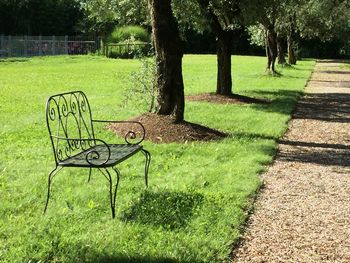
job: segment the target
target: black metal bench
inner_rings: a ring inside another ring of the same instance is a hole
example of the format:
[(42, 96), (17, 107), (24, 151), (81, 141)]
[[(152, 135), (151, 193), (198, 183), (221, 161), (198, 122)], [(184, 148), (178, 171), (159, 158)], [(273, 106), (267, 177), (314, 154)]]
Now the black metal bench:
[[(112, 217), (115, 218), (115, 204), (118, 185), (120, 177), (120, 173), (116, 166), (118, 164), (129, 158), (138, 152), (142, 152), (146, 158), (144, 170), (146, 188), (148, 185), (148, 172), (151, 159), (150, 153), (140, 144), (145, 139), (145, 128), (141, 123), (133, 121), (121, 121), (99, 120), (93, 119), (89, 103), (85, 94), (81, 90), (53, 95), (48, 99), (46, 107), (46, 117), (47, 125), (52, 145), (56, 167), (49, 173), (48, 180), (48, 185), (47, 198), (45, 206), (44, 213), (46, 212), (50, 196), (51, 184), (54, 176), (64, 167), (76, 167), (89, 168), (89, 174), (88, 181), (90, 181), (92, 168), (98, 169), (106, 178), (109, 182), (109, 194), (112, 213)], [(132, 124), (125, 136), (125, 143), (117, 144), (108, 144), (102, 140), (95, 138), (94, 128), (93, 124), (98, 122), (101, 123), (111, 123)], [(111, 168), (116, 174), (116, 182), (114, 186), (112, 177), (108, 168)]]

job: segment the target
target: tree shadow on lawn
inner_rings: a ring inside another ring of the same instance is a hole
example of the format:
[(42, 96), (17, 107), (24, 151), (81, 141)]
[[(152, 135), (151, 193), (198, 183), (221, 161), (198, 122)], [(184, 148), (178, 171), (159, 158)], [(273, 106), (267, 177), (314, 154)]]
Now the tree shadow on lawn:
[(290, 115), (293, 111), (295, 107), (294, 106), (299, 99), (303, 94), (303, 92), (296, 91), (290, 90), (266, 91), (264, 90), (251, 90), (252, 94), (262, 97), (273, 97), (272, 102), (269, 104), (261, 105), (263, 104), (254, 104), (251, 106), (255, 108), (255, 109), (267, 112), (274, 112), (281, 113), (286, 115)]
[(299, 72), (303, 71), (306, 72), (310, 72), (310, 69), (306, 68), (301, 68), (294, 65), (289, 64), (285, 64), (287, 65), (281, 67), (284, 69), (290, 69), (294, 71), (301, 71)]
[(121, 219), (127, 222), (132, 221), (157, 227), (161, 226), (165, 229), (170, 230), (186, 227), (190, 221), (196, 209), (200, 206), (204, 199), (203, 195), (196, 193), (173, 192), (169, 191), (157, 192), (145, 191), (138, 199), (134, 201), (130, 207), (126, 209), (126, 211), (122, 212)]
[(251, 92), (266, 96), (270, 96), (272, 95), (277, 98), (269, 105), (253, 105), (255, 109), (270, 112), (276, 112), (288, 115), (292, 113), (295, 110), (293, 106), (298, 102), (297, 109), (293, 115), (293, 118), (300, 119), (310, 119), (342, 123), (346, 123), (350, 122), (350, 94), (346, 93), (307, 93), (300, 101), (299, 99), (303, 93), (302, 92), (286, 90), (281, 90), (277, 92), (255, 90)]
[(186, 100), (191, 101), (205, 101), (210, 103), (223, 104), (254, 104), (252, 103), (259, 104), (269, 104), (270, 102), (269, 100), (251, 97), (246, 96), (244, 95), (234, 94), (226, 95), (222, 95), (214, 93), (200, 93), (202, 94), (190, 95), (186, 96)]
[(274, 136), (270, 135), (248, 132), (240, 132), (234, 131), (230, 133), (230, 137), (237, 138), (235, 139), (240, 139), (257, 140), (255, 139), (262, 140), (277, 140), (278, 138), (278, 136)]

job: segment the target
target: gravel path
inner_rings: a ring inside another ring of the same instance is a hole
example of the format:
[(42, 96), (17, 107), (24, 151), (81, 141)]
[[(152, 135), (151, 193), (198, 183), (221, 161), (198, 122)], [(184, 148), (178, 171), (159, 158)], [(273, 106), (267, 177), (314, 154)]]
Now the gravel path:
[(279, 150), (274, 163), (262, 177), (264, 182), (264, 187), (257, 200), (254, 212), (249, 221), (247, 230), (243, 237), (241, 245), (234, 251), (233, 262), (350, 262), (350, 70), (344, 68), (342, 64), (335, 61), (318, 61), (313, 75), (306, 89), (306, 96), (301, 99), (289, 127), (288, 131), (279, 143)]

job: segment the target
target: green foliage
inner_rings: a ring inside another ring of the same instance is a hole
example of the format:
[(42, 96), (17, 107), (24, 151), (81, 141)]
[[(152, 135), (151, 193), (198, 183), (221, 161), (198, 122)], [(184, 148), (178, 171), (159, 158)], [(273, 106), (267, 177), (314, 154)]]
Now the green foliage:
[(124, 95), (123, 103), (124, 107), (132, 105), (143, 105), (145, 109), (147, 107), (149, 112), (153, 112), (155, 109), (157, 93), (155, 82), (156, 63), (154, 58), (140, 58), (141, 65), (139, 70), (131, 73), (131, 83), (132, 83), (130, 88), (125, 90)]
[(108, 50), (106, 56), (110, 58), (140, 58), (152, 55), (153, 53), (151, 44), (138, 41), (136, 41), (136, 40), (132, 38), (116, 45), (111, 44), (111, 45), (107, 44), (108, 46)]
[[(48, 172), (54, 167), (51, 147), (44, 118), (44, 107), (47, 97), (52, 94), (72, 90), (82, 89), (89, 98), (95, 119), (129, 119), (149, 109), (141, 105), (131, 103), (126, 109), (118, 106), (124, 91), (132, 86), (129, 76), (141, 66), (138, 60), (109, 59), (95, 56), (61, 56), (57, 57), (40, 57), (23, 60), (0, 60), (0, 124), (0, 191), (1, 195), (0, 218), (0, 262), (189, 262), (229, 262), (232, 245), (238, 240), (253, 198), (261, 183), (257, 174), (265, 169), (265, 165), (271, 162), (276, 148), (276, 141), (285, 130), (296, 100), (300, 95), (314, 65), (314, 61), (300, 61), (296, 67), (280, 68), (281, 77), (266, 76), (262, 70), (265, 58), (234, 56), (233, 75), (237, 93), (244, 95), (272, 99), (272, 104), (219, 105), (202, 102), (187, 102), (185, 120), (225, 131), (231, 135), (223, 141), (162, 144), (145, 143), (145, 147), (152, 153), (148, 191), (144, 190), (143, 170), (144, 156), (140, 154), (120, 165), (121, 177), (116, 206), (117, 216), (115, 220), (111, 219), (107, 181), (97, 170), (93, 171), (91, 182), (87, 183), (88, 169), (65, 169), (53, 179), (52, 196), (47, 214), (42, 214), (46, 196)], [(184, 79), (187, 95), (212, 91), (216, 84), (216, 57), (211, 55), (201, 56), (190, 55), (183, 58)], [(117, 137), (102, 125), (95, 127), (97, 137), (113, 143)]]
[(109, 34), (112, 29), (115, 25), (121, 26), (134, 24), (139, 25), (145, 25), (149, 24), (148, 17), (147, 0), (84, 0), (80, 0), (81, 6), (85, 13), (85, 24), (88, 24), (88, 28), (92, 31), (98, 32), (101, 34), (105, 35)]
[(73, 35), (79, 33), (79, 23), (83, 17), (83, 13), (78, 0), (15, 0), (0, 0), (0, 34), (22, 35), (26, 34), (33, 35)]
[(110, 43), (117, 43), (117, 46), (109, 46), (108, 51), (107, 57), (114, 58), (134, 58), (143, 57), (151, 54), (150, 36), (146, 29), (140, 26), (133, 25), (133, 26), (116, 27), (112, 32), (106, 39), (107, 44)]
[(260, 24), (256, 24), (258, 25), (252, 25), (247, 28), (248, 31), (250, 36), (250, 43), (257, 46), (264, 47), (265, 45), (265, 31), (264, 27)]
[(333, 39), (343, 40), (345, 43), (349, 41), (350, 27), (349, 20), (350, 22), (350, 5), (349, 1), (343, 0), (339, 1), (325, 0), (320, 1), (312, 0), (308, 0), (303, 3), (298, 10), (298, 27), (303, 38), (318, 38), (323, 41), (329, 41)]
[(146, 29), (140, 26), (134, 25), (131, 25), (127, 26), (121, 26), (123, 27), (118, 26), (113, 30), (107, 40), (108, 43), (124, 43), (131, 40), (134, 41), (149, 42), (150, 40), (150, 36)]

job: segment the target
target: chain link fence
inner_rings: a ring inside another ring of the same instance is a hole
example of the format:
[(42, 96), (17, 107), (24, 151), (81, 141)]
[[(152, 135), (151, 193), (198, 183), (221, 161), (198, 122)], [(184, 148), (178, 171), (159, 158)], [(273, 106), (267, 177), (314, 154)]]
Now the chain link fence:
[(99, 38), (95, 38), (64, 36), (8, 36), (0, 35), (0, 57), (21, 57), (42, 56), (65, 55), (74, 55), (95, 53), (99, 52), (100, 48), (100, 42), (101, 42)]

